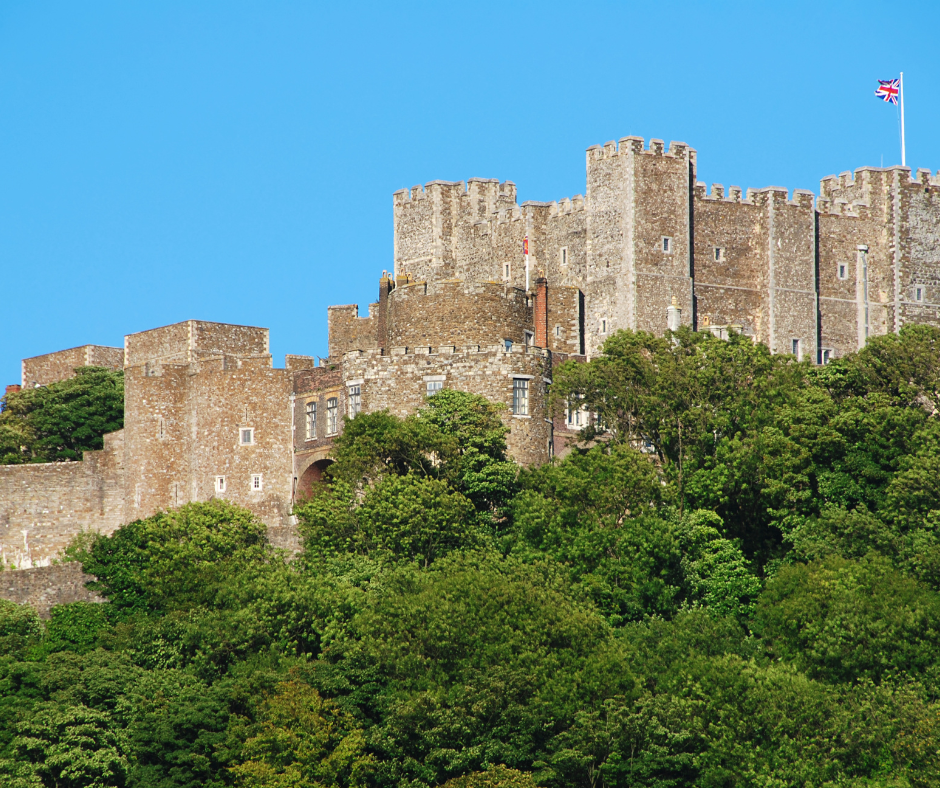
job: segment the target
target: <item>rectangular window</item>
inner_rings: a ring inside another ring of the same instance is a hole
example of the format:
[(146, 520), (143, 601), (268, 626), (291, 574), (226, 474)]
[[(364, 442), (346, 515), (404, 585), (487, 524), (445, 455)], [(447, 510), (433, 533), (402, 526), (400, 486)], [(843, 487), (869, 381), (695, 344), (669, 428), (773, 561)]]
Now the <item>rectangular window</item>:
[(562, 266), (565, 266), (567, 264), (568, 252), (567, 248), (562, 248), (560, 251), (560, 261)]
[(554, 332), (556, 337), (561, 337), (561, 326), (556, 324)]
[(847, 265), (843, 263), (838, 265), (838, 271), (837, 275), (839, 280), (845, 280), (847, 277)]
[(215, 483), (215, 493), (224, 493), (226, 490), (226, 476), (217, 476)]
[(831, 355), (832, 351), (829, 349), (824, 349), (822, 355), (822, 361), (823, 365), (828, 364), (831, 360)]
[(724, 254), (723, 249), (719, 247), (714, 247), (714, 261), (719, 262), (723, 260)]
[(530, 331), (524, 331), (525, 339), (525, 346), (530, 347), (534, 346), (535, 334)]
[(337, 430), (338, 404), (338, 400), (335, 396), (327, 400), (327, 434), (330, 435), (336, 434)]
[(359, 385), (349, 386), (348, 393), (348, 412), (350, 418), (354, 418), (361, 412), (361, 388)]
[(514, 415), (528, 415), (528, 388), (529, 380), (522, 378), (513, 378), (513, 396), (512, 411)]
[(441, 381), (426, 381), (426, 395), (430, 397), (442, 390), (443, 382)]
[(507, 352), (511, 351), (512, 346), (513, 344), (512, 340), (508, 339), (504, 339), (504, 345), (505, 349)]
[(579, 429), (587, 424), (587, 414), (580, 404), (580, 397), (568, 402), (567, 415), (567, 424), (569, 428)]
[(917, 287), (915, 293), (915, 299), (918, 303), (923, 301), (923, 287)]
[(504, 277), (507, 281), (511, 278), (510, 274), (511, 274), (510, 264), (505, 262), (504, 267)]
[(670, 253), (672, 250), (672, 238), (663, 236), (662, 241), (662, 251), (665, 253)]
[(311, 440), (317, 438), (316, 426), (317, 408), (317, 404), (314, 400), (306, 404), (306, 439)]
[(606, 335), (607, 331), (607, 320), (602, 318), (601, 323), (601, 333)]
[(799, 360), (800, 356), (800, 339), (792, 339), (792, 352)]
[(240, 445), (251, 445), (254, 443), (253, 434), (253, 428), (240, 428)]
[(252, 474), (251, 477), (250, 487), (251, 491), (256, 492), (262, 490), (262, 474)]

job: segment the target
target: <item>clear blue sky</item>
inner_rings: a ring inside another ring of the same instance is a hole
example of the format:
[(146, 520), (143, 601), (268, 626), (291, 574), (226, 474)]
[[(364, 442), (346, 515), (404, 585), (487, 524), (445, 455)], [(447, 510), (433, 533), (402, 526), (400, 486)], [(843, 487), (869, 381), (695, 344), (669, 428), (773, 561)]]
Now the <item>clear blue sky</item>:
[(87, 343), (120, 345), (124, 334), (192, 318), (267, 326), (277, 367), (285, 352), (326, 355), (326, 306), (374, 300), (380, 272), (392, 266), (391, 195), (395, 190), (434, 179), (492, 177), (516, 181), (521, 199), (549, 200), (584, 192), (584, 148), (628, 135), (683, 140), (698, 149), (700, 180), (747, 188), (771, 185), (818, 190), (819, 177), (860, 166), (900, 163), (896, 112), (872, 96), (878, 80), (905, 72), (908, 165), (940, 169), (940, 60), (935, 56), (940, 4), (932, 3), (807, 2), (669, 3), (476, 2), (466, 3), (160, 2), (5, 2), (0, 5), (0, 280), (4, 316), (0, 355), (0, 383), (19, 382), (20, 358)]

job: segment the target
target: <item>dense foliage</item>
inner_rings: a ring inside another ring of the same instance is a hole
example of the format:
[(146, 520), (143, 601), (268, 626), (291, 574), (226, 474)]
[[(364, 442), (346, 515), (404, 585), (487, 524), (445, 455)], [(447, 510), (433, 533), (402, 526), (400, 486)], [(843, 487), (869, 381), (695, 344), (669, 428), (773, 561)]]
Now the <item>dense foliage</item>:
[(44, 386), (7, 394), (0, 402), (0, 464), (10, 464), (36, 462), (47, 463), (82, 459), (82, 451), (102, 449), (104, 434), (122, 429), (124, 414), (124, 389), (123, 372), (97, 367), (84, 367), (76, 370), (75, 377)]
[(736, 336), (726, 342), (683, 330), (665, 339), (620, 332), (592, 362), (559, 367), (553, 392), (559, 409), (573, 404), (597, 415), (582, 432), (583, 444), (560, 462), (520, 471), (507, 460), (502, 412), (479, 397), (444, 390), (406, 420), (377, 412), (347, 422), (325, 485), (297, 509), (305, 551), (292, 560), (265, 545), (263, 528), (250, 514), (222, 501), (193, 504), (131, 524), (110, 536), (82, 537), (71, 548), (110, 603), (61, 605), (42, 623), (29, 610), (0, 602), (0, 784), (21, 788), (145, 787), (542, 788), (784, 788), (915, 788), (940, 785), (940, 330), (912, 326), (818, 370)]

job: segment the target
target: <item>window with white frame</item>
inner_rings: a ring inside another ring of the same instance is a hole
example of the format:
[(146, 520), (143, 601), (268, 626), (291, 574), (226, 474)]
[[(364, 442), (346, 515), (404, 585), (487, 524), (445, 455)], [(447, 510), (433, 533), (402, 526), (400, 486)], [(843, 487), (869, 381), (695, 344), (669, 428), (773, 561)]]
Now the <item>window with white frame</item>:
[(920, 302), (924, 301), (924, 291), (922, 287), (916, 287), (915, 292), (915, 301)]
[(582, 397), (577, 396), (568, 401), (567, 410), (567, 426), (572, 429), (580, 429), (588, 424), (588, 414), (581, 403)]
[(844, 263), (839, 263), (837, 269), (837, 275), (838, 279), (843, 280), (847, 279), (848, 273), (848, 266)]
[(215, 479), (215, 484), (214, 488), (216, 493), (224, 493), (226, 490), (226, 476), (217, 476)]
[(442, 390), (443, 385), (443, 381), (437, 380), (427, 380), (426, 383), (426, 395), (429, 397), (434, 395)]
[(601, 319), (601, 333), (606, 335), (607, 331), (607, 319), (605, 319), (607, 318)]
[(554, 331), (555, 336), (557, 337), (561, 337), (562, 329), (560, 325), (556, 325)]
[(530, 347), (534, 346), (535, 342), (535, 333), (527, 330), (524, 332), (525, 340), (525, 346)]
[(504, 279), (509, 280), (511, 277), (511, 267), (510, 263), (504, 263), (504, 269), (503, 276), (504, 274)]
[(560, 251), (560, 262), (562, 266), (566, 266), (568, 261), (568, 251), (567, 247), (563, 247)]
[(361, 412), (361, 387), (358, 385), (349, 386), (348, 393), (348, 414), (350, 418), (354, 418)]
[(800, 360), (800, 339), (793, 338), (792, 341), (792, 352), (795, 357)]
[(723, 248), (719, 247), (714, 247), (714, 261), (719, 262), (724, 261), (724, 252)]
[(822, 354), (822, 364), (824, 365), (829, 364), (832, 358), (832, 349), (823, 349)]
[(671, 237), (662, 236), (662, 249), (663, 253), (671, 253), (673, 244)]
[(253, 492), (257, 492), (262, 491), (263, 487), (262, 480), (262, 474), (252, 474), (250, 478), (250, 490)]
[(338, 398), (332, 397), (327, 400), (327, 434), (330, 435), (336, 434), (337, 430), (338, 416)]
[(528, 396), (529, 380), (525, 378), (513, 378), (513, 390), (512, 411), (513, 415), (520, 415), (524, 416), (529, 415), (528, 402)]
[(306, 403), (305, 409), (306, 425), (306, 440), (314, 440), (317, 436), (316, 422), (317, 418), (317, 401), (311, 401)]
[(239, 441), (240, 445), (250, 445), (254, 444), (254, 429), (243, 427), (239, 429)]

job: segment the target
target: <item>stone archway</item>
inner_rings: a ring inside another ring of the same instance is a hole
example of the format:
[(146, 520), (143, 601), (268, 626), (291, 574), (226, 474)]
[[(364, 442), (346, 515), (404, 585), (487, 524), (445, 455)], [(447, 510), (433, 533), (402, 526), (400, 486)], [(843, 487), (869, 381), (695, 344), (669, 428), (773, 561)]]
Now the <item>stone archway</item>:
[(299, 502), (311, 497), (316, 486), (319, 482), (324, 481), (324, 472), (331, 465), (333, 461), (329, 459), (322, 459), (316, 461), (309, 465), (300, 477), (298, 481), (295, 496), (295, 500)]

